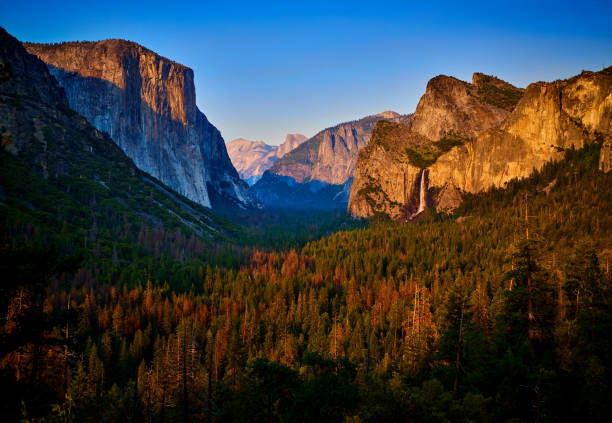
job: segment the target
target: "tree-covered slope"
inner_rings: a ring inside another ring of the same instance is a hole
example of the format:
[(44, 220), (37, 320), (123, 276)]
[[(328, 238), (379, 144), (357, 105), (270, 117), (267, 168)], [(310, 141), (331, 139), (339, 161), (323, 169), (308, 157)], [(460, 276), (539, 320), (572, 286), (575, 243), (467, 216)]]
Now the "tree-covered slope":
[[(198, 284), (184, 292), (173, 291), (156, 280), (132, 279), (122, 287), (110, 283), (85, 284), (76, 279), (66, 288), (47, 292), (48, 313), (59, 313), (69, 306), (80, 316), (67, 331), (76, 358), (67, 361), (61, 354), (40, 361), (43, 369), (69, 367), (68, 399), (58, 392), (56, 413), (69, 413), (78, 420), (103, 421), (131, 414), (136, 420), (235, 421), (432, 421), (530, 421), (546, 419), (557, 421), (605, 421), (609, 418), (612, 285), (610, 274), (612, 220), (610, 216), (612, 175), (598, 170), (599, 144), (567, 153), (564, 161), (549, 164), (528, 179), (510, 182), (506, 189), (496, 189), (468, 197), (453, 217), (429, 211), (410, 225), (381, 219), (366, 229), (338, 232), (295, 251), (254, 253), (242, 269), (206, 269)], [(64, 375), (43, 379), (55, 386), (64, 386)], [(15, 360), (8, 360), (10, 370), (16, 368)], [(24, 348), (24, 363), (31, 359)]]
[[(0, 205), (3, 243), (12, 245), (23, 242), (60, 243), (68, 250), (74, 252), (83, 250), (93, 267), (108, 270), (102, 273), (127, 273), (137, 267), (138, 259), (152, 253), (155, 258), (165, 254), (178, 266), (185, 256), (216, 256), (220, 245), (239, 234), (237, 226), (214, 215), (208, 210), (173, 191), (151, 176), (137, 169), (133, 163), (106, 134), (98, 131), (81, 116), (69, 109), (63, 91), (40, 60), (25, 51), (19, 42), (4, 31), (0, 29), (0, 62), (7, 75), (0, 84), (0, 134), (2, 141), (0, 156)], [(147, 266), (141, 264), (140, 273)]]
[(453, 216), (428, 210), (406, 225), (377, 216), (367, 228), (337, 232), (291, 251), (252, 251), (201, 241), (208, 236), (219, 237), (238, 232), (138, 171), (107, 138), (64, 107), (60, 92), (44, 83), (46, 75), (35, 73), (36, 63), (0, 55), (0, 110), (3, 151), (0, 156), (0, 208), (2, 212), (0, 247), (0, 421), (271, 422), (445, 422), (610, 421), (612, 414), (612, 279), (609, 267), (612, 256), (612, 173), (599, 170), (601, 143), (596, 140), (578, 151), (568, 147), (562, 160), (550, 162), (525, 179), (508, 181), (505, 187), (467, 195)]

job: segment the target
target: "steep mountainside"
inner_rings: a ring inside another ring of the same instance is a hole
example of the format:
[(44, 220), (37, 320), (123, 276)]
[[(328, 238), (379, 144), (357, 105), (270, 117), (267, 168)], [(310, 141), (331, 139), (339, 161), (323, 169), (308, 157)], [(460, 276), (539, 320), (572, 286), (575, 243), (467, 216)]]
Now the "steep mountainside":
[(31, 241), (40, 232), (59, 230), (74, 237), (79, 244), (97, 243), (106, 240), (97, 248), (107, 248), (122, 242), (122, 237), (133, 231), (146, 228), (162, 231), (180, 231), (206, 238), (225, 238), (229, 227), (205, 208), (176, 193), (151, 176), (139, 170), (106, 134), (91, 126), (86, 119), (70, 109), (63, 90), (38, 58), (26, 52), (19, 41), (0, 28), (0, 135), (2, 147), (0, 151), (0, 208), (2, 212), (2, 227), (22, 232), (26, 226)]
[(51, 73), (65, 90), (71, 107), (90, 121), (97, 129), (107, 132), (136, 165), (187, 197), (207, 207), (219, 207), (228, 205), (253, 206), (256, 202), (247, 185), (241, 180), (230, 162), (221, 134), (198, 109), (195, 103), (195, 90), (192, 69), (162, 57), (138, 44), (122, 40), (105, 40), (98, 42), (71, 42), (49, 45), (24, 43), (30, 53), (34, 54), (47, 64)]
[(258, 198), (265, 204), (283, 207), (294, 207), (337, 208), (346, 206), (356, 164), (358, 151), (369, 143), (373, 129), (378, 121), (406, 122), (410, 117), (387, 111), (376, 115), (368, 116), (359, 120), (343, 123), (321, 131), (276, 162), (253, 187)]
[(269, 145), (261, 141), (252, 141), (241, 138), (233, 140), (227, 144), (227, 150), (232, 163), (238, 172), (241, 178), (251, 185), (258, 181), (263, 173), (272, 166), (274, 162), (296, 148), (303, 142), (307, 140), (306, 136), (299, 134), (287, 134), (285, 141), (280, 146)]
[(316, 180), (330, 184), (343, 184), (353, 175), (356, 163), (358, 150), (367, 145), (375, 125), (379, 120), (402, 121), (406, 118), (390, 110), (376, 115), (370, 116), (354, 121), (340, 124), (323, 130), (278, 161), (271, 167), (270, 172), (279, 175), (292, 177), (296, 182), (302, 183), (306, 180)]
[[(449, 102), (434, 103), (429, 113), (420, 113), (419, 108), (409, 125), (378, 125), (369, 146), (360, 155), (359, 162), (348, 208), (355, 216), (369, 216), (380, 211), (396, 219), (412, 219), (422, 202), (424, 206), (435, 206), (440, 210), (450, 210), (460, 204), (462, 192), (479, 192), (494, 186), (501, 186), (511, 179), (525, 177), (548, 161), (561, 159), (564, 149), (578, 148), (595, 141), (602, 142), (610, 138), (612, 109), (612, 73), (609, 68), (600, 72), (587, 72), (565, 81), (531, 84), (517, 103), (518, 91), (502, 81), (478, 74), (474, 76), (474, 85), (481, 85), (476, 92), (480, 103), (478, 107), (469, 107), (470, 115), (464, 115), (459, 98), (457, 109), (448, 108)], [(456, 90), (447, 87), (437, 95), (451, 98)], [(493, 106), (492, 112), (487, 117), (483, 103)], [(424, 98), (433, 96), (429, 93), (432, 81)], [(455, 124), (461, 121), (465, 123), (459, 127)], [(422, 98), (419, 107), (426, 102)]]
[(474, 73), (472, 84), (459, 80), (453, 77), (442, 75), (435, 77), (428, 82), (425, 94), (421, 98), (413, 117), (408, 124), (411, 131), (418, 133), (434, 141), (438, 140), (449, 133), (468, 139), (473, 139), (485, 130), (502, 122), (508, 115), (522, 95), (523, 91), (497, 78), (479, 73)]

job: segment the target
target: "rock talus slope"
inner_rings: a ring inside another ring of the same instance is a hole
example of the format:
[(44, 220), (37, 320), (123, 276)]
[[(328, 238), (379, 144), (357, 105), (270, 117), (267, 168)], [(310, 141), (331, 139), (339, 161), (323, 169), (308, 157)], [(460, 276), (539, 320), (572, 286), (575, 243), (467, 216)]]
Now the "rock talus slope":
[(135, 43), (122, 40), (107, 40), (98, 42), (71, 42), (55, 44), (24, 44), (28, 51), (47, 64), (51, 73), (65, 90), (71, 107), (86, 118), (98, 129), (107, 132), (139, 168), (151, 174), (190, 199), (208, 207), (215, 207), (215, 202), (227, 202), (242, 206), (253, 206), (256, 202), (246, 183), (242, 182), (230, 161), (221, 134), (198, 109), (195, 103), (195, 91), (193, 71), (189, 68), (165, 58)]

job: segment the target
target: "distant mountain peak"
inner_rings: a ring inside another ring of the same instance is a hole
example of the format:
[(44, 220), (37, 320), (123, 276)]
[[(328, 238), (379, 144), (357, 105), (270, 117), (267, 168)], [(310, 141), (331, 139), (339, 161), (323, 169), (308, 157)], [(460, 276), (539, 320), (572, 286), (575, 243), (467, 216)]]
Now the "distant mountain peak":
[(404, 121), (409, 118), (392, 111), (386, 111), (374, 115), (370, 115), (357, 120), (341, 123), (323, 130), (303, 143), (298, 147), (278, 161), (271, 167), (270, 171), (275, 174), (292, 177), (300, 183), (307, 179), (316, 180), (335, 185), (343, 184), (353, 175), (359, 149), (367, 145), (375, 125), (380, 120)]
[(396, 118), (401, 116), (399, 113), (389, 110), (382, 112), (375, 115), (373, 116), (387, 119), (391, 119)]
[(274, 164), (252, 188), (263, 203), (272, 206), (295, 208), (309, 208), (332, 209), (346, 206), (359, 151), (368, 144), (373, 130), (377, 122), (385, 120), (396, 122), (404, 122), (410, 118), (391, 111), (374, 114), (353, 121), (341, 123), (321, 131), (278, 160)]
[(283, 143), (277, 146), (267, 144), (262, 141), (253, 141), (242, 138), (235, 139), (227, 143), (227, 150), (234, 166), (240, 175), (240, 177), (252, 185), (260, 178), (263, 173), (273, 165), (277, 160), (297, 147), (307, 139), (305, 135), (294, 133), (296, 134), (287, 134)]

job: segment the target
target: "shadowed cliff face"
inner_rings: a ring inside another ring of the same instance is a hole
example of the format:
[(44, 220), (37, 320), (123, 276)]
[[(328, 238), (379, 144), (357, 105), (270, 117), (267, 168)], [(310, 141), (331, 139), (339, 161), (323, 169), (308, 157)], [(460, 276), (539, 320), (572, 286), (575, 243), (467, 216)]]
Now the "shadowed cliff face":
[(539, 82), (531, 85), (523, 93), (501, 80), (481, 74), (474, 74), (474, 84), (454, 82), (449, 77), (438, 77), (431, 80), (413, 118), (407, 125), (379, 124), (375, 130), (370, 145), (360, 153), (355, 179), (350, 195), (349, 210), (356, 216), (370, 216), (379, 211), (399, 220), (413, 212), (415, 187), (422, 168), (427, 168), (428, 203), (440, 210), (451, 210), (460, 204), (462, 192), (479, 192), (494, 186), (501, 186), (511, 179), (525, 177), (548, 161), (562, 159), (564, 149), (581, 147), (590, 142), (610, 143), (612, 108), (612, 72), (608, 69), (601, 72), (586, 72), (569, 80), (550, 83)]
[(56, 213), (72, 216), (82, 224), (90, 219), (94, 222), (102, 209), (105, 216), (112, 216), (112, 221), (129, 222), (139, 222), (148, 227), (191, 231), (205, 239), (224, 239), (229, 233), (222, 222), (208, 210), (178, 194), (136, 167), (134, 163), (113, 141), (107, 133), (99, 131), (86, 119), (70, 108), (64, 91), (42, 61), (25, 50), (21, 43), (0, 27), (0, 159), (3, 171), (0, 183), (4, 213), (20, 216), (20, 204), (27, 204), (27, 210), (35, 211), (38, 216), (32, 220), (34, 227), (45, 228), (54, 217), (39, 219), (39, 216), (52, 216)]
[(0, 27), (0, 72), (0, 92), (27, 97), (38, 100), (42, 103), (57, 106), (68, 106), (63, 90), (49, 73), (43, 63), (33, 58), (26, 54), (21, 46), (16, 46), (17, 41), (2, 28)]
[(26, 49), (44, 61), (66, 92), (70, 106), (85, 117), (100, 130), (108, 132), (111, 137), (138, 166), (189, 198), (208, 207), (218, 207), (211, 199), (241, 206), (251, 206), (257, 204), (247, 185), (240, 180), (228, 157), (221, 134), (196, 107), (193, 70), (164, 58), (137, 44), (121, 40), (106, 40), (98, 42), (75, 42), (50, 45), (25, 44)]

